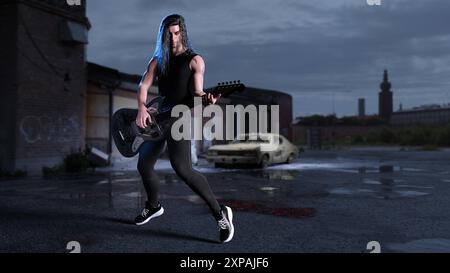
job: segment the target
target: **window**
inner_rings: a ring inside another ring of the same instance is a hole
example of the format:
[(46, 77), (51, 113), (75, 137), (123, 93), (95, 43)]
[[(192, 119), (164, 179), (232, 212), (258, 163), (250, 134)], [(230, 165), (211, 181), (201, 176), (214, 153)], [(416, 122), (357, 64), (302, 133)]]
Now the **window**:
[(64, 20), (61, 24), (60, 27), (60, 40), (64, 42), (74, 43), (87, 44), (88, 42), (88, 31), (86, 26), (77, 22)]

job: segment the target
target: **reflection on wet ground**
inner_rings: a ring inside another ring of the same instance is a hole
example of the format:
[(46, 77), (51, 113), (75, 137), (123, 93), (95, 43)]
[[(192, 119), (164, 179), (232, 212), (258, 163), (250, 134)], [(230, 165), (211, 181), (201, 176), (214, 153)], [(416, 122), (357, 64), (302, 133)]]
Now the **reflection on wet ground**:
[[(424, 169), (398, 166), (386, 164), (378, 164), (374, 162), (372, 166), (361, 166), (361, 164), (367, 164), (367, 162), (360, 163), (356, 162), (350, 163), (326, 163), (322, 164), (318, 163), (313, 164), (309, 163), (304, 164), (300, 162), (297, 162), (292, 164), (276, 165), (266, 169), (254, 169), (246, 172), (236, 171), (236, 173), (243, 174), (254, 177), (270, 180), (295, 180), (301, 182), (303, 173), (307, 170), (314, 170), (314, 169), (332, 172), (340, 172), (359, 175), (362, 183), (345, 183), (345, 186), (333, 187), (333, 183), (330, 183), (331, 189), (329, 189), (329, 194), (348, 196), (359, 196), (372, 197), (382, 199), (391, 199), (409, 197), (415, 197), (429, 195), (434, 188), (433, 186), (414, 185), (414, 183), (407, 183), (408, 180), (415, 180), (410, 177), (422, 172), (427, 172)], [(276, 186), (267, 186), (259, 189), (267, 192), (269, 195), (278, 189)], [(443, 179), (442, 182), (450, 182), (450, 180)], [(233, 180), (231, 175), (227, 179)], [(400, 176), (405, 176), (405, 178), (397, 178)], [(297, 171), (294, 167), (298, 167)], [(366, 186), (361, 188), (362, 185)]]
[(245, 172), (241, 171), (236, 171), (236, 173), (241, 174), (249, 175), (258, 178), (260, 178), (272, 180), (296, 180), (301, 173), (299, 170), (279, 170), (275, 169), (267, 170), (255, 169), (253, 170), (249, 170)]
[[(217, 169), (211, 166), (202, 166), (201, 170), (208, 170), (205, 175), (211, 175), (213, 180), (218, 178), (229, 183), (238, 183), (243, 180), (251, 180), (254, 186), (251, 190), (255, 190), (266, 194), (257, 198), (279, 197), (291, 191), (297, 191), (296, 196), (305, 197), (309, 194), (302, 194), (298, 188), (300, 184), (292, 184), (288, 187), (281, 183), (285, 181), (303, 183), (308, 180), (307, 171), (322, 171), (330, 175), (334, 172), (340, 172), (354, 174), (348, 177), (355, 177), (359, 179), (352, 179), (348, 182), (344, 183), (327, 179), (328, 188), (319, 194), (322, 198), (330, 195), (346, 197), (358, 196), (382, 199), (391, 199), (407, 197), (416, 197), (428, 195), (434, 190), (433, 186), (415, 184), (413, 180), (415, 175), (426, 170), (412, 167), (407, 168), (397, 165), (383, 164), (372, 162), (371, 167), (367, 161), (339, 162), (303, 162), (299, 160), (291, 164), (285, 164), (275, 165), (265, 169), (249, 169), (243, 170)], [(26, 195), (40, 195), (44, 193), (45, 198), (66, 199), (92, 199), (107, 198), (110, 206), (115, 202), (126, 203), (126, 199), (138, 199), (137, 203), (133, 202), (138, 207), (142, 205), (146, 195), (141, 186), (141, 179), (136, 172), (114, 172), (109, 175), (80, 187), (65, 181), (64, 190), (57, 186), (44, 187), (29, 189), (25, 188), (18, 192), (15, 188), (15, 194)], [(169, 170), (160, 172), (160, 184), (168, 186), (183, 183), (173, 171)], [(162, 192), (160, 198), (165, 199), (182, 199), (194, 203), (200, 203), (203, 201), (195, 195), (179, 194), (181, 195), (166, 194)], [(237, 194), (239, 189), (220, 189), (220, 193), (225, 194), (230, 197)], [(104, 190), (92, 190), (91, 186), (99, 186)], [(450, 179), (441, 179), (442, 182), (450, 182)], [(310, 196), (318, 196), (316, 191)], [(268, 211), (259, 206), (260, 211)], [(322, 183), (325, 181), (316, 181)]]
[[(242, 191), (258, 200), (283, 198), (284, 195), (293, 198), (310, 198), (343, 197), (347, 198), (356, 197), (365, 197), (383, 199), (409, 198), (429, 195), (434, 191), (434, 186), (419, 184), (416, 178), (421, 175), (430, 173), (426, 168), (409, 165), (405, 166), (399, 162), (395, 164), (389, 164), (376, 160), (360, 159), (356, 160), (339, 157), (328, 159), (321, 159), (301, 158), (290, 164), (280, 164), (271, 166), (265, 169), (254, 168), (246, 169), (215, 168), (211, 165), (203, 164), (194, 168), (213, 180), (219, 180), (234, 186), (215, 189), (225, 199), (234, 200), (235, 204), (247, 210), (251, 208), (266, 213), (274, 209), (251, 205), (243, 201), (238, 204)], [(112, 170), (106, 175), (79, 186), (76, 180), (73, 184), (64, 180), (64, 188), (57, 185), (29, 189), (25, 187), (21, 190), (14, 188), (14, 194), (40, 196), (38, 198), (69, 199), (85, 199), (94, 202), (104, 199), (110, 208), (116, 204), (125, 205), (132, 200), (133, 207), (140, 207), (145, 201), (146, 195), (143, 189), (140, 177), (136, 171), (118, 171)], [(161, 185), (169, 187), (175, 185), (184, 184), (176, 174), (168, 167), (168, 162), (158, 164)], [(177, 199), (196, 204), (202, 203), (201, 199), (193, 193), (173, 192), (169, 193), (162, 189), (160, 195), (160, 199)], [(324, 188), (313, 190), (303, 190), (305, 183), (321, 184)], [(315, 174), (321, 175), (320, 179), (310, 179)], [(450, 183), (450, 179), (440, 178), (439, 181)], [(2, 188), (0, 195), (6, 193), (8, 189)], [(247, 185), (245, 190), (239, 188), (243, 185)], [(97, 190), (92, 190), (92, 186), (98, 186)], [(295, 207), (290, 213), (295, 214)]]
[[(430, 194), (430, 190), (435, 188), (431, 186), (427, 186), (403, 184), (407, 180), (383, 176), (384, 174), (399, 175), (408, 175), (409, 172), (420, 172), (425, 170), (413, 168), (402, 168), (401, 166), (385, 165), (380, 165), (377, 169), (373, 168), (361, 167), (358, 168), (358, 173), (363, 175), (378, 173), (380, 176), (372, 178), (363, 177), (361, 181), (364, 184), (370, 187), (369, 189), (365, 188), (335, 188), (330, 190), (330, 193), (341, 195), (361, 195), (384, 199), (390, 199), (406, 197), (416, 197)], [(423, 191), (410, 190), (412, 189), (419, 189)]]

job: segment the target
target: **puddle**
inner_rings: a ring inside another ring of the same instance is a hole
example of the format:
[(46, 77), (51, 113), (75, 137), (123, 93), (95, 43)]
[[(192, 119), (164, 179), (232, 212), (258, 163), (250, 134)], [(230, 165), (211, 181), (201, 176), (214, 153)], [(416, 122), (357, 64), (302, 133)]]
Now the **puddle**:
[(224, 190), (219, 191), (221, 192), (238, 192), (238, 190), (236, 189), (226, 189)]
[(279, 188), (271, 187), (261, 187), (260, 190), (265, 191), (273, 191)]
[(239, 171), (242, 169), (238, 168), (217, 168), (210, 166), (212, 167), (207, 167), (203, 166), (201, 167), (197, 166), (193, 166), (194, 169), (202, 173), (216, 173), (233, 172)]
[(432, 239), (427, 239), (417, 240), (405, 243), (395, 243), (387, 244), (387, 248), (391, 250), (399, 252), (414, 253), (450, 253), (450, 240), (441, 238), (434, 238)]
[(356, 174), (360, 173), (359, 170), (349, 169), (335, 169), (335, 171), (343, 172), (348, 173), (352, 173)]
[(405, 188), (409, 188), (424, 189), (434, 189), (434, 187), (432, 186), (422, 186), (406, 185), (399, 185), (396, 187)]
[(415, 191), (396, 191), (400, 196), (405, 197), (415, 197), (420, 196), (427, 195), (430, 193)]
[(352, 190), (354, 189), (340, 188), (336, 188), (329, 191), (330, 194), (345, 195), (354, 195), (360, 193), (375, 193), (375, 191), (374, 190), (366, 189), (358, 189)]
[(381, 185), (381, 182), (376, 180), (368, 179), (363, 179), (363, 183), (373, 185)]
[(349, 189), (341, 188), (336, 188), (329, 191), (330, 194), (347, 195), (351, 195), (354, 194), (354, 191)]
[(271, 180), (295, 180), (300, 174), (300, 172), (296, 170), (261, 170), (259, 171), (255, 171), (255, 173), (256, 177), (263, 178)]
[(365, 166), (356, 168), (339, 168), (335, 170), (337, 171), (351, 173), (365, 174), (376, 173), (385, 173), (406, 172), (423, 172), (426, 170), (414, 168), (404, 168), (400, 166), (388, 165), (380, 165), (378, 168)]
[(259, 189), (264, 192), (268, 195), (270, 196), (274, 196), (275, 195), (275, 191), (279, 189), (278, 188), (272, 187), (263, 187), (259, 188)]
[(133, 198), (137, 198), (142, 197), (140, 192), (131, 192), (129, 193), (121, 194), (121, 196), (129, 197)]
[(400, 170), (410, 172), (423, 172), (426, 170), (414, 168), (403, 168)]
[(364, 196), (366, 195), (377, 198), (388, 199), (407, 197), (417, 197), (431, 194), (427, 192), (411, 190), (399, 190), (399, 188), (406, 189), (404, 188), (419, 189), (434, 189), (434, 187), (428, 186), (401, 185), (395, 185), (400, 181), (404, 180), (396, 180), (388, 178), (380, 178), (380, 180), (366, 179), (362, 182), (369, 185), (374, 185), (377, 187), (373, 189), (364, 189), (366, 188), (355, 189), (340, 187), (329, 190), (330, 194), (351, 196), (352, 195), (360, 195)]
[(100, 181), (99, 181), (95, 184), (99, 185), (111, 183), (110, 182), (109, 180), (102, 180)]
[(322, 163), (316, 162), (318, 163), (298, 163), (284, 164), (271, 166), (265, 169), (268, 170), (301, 170), (320, 169), (330, 169), (345, 168), (360, 167), (360, 164), (354, 163), (348, 162), (350, 163)]
[(131, 182), (140, 181), (140, 178), (123, 178), (119, 179), (112, 179), (112, 182)]

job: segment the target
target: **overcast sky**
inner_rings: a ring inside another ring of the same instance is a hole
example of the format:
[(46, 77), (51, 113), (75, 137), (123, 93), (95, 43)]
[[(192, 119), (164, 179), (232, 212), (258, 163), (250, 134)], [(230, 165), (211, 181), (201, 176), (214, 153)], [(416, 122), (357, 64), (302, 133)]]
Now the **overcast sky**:
[(87, 15), (92, 25), (89, 35), (88, 61), (115, 68), (127, 73), (142, 74), (153, 52), (159, 24), (164, 16), (173, 13), (179, 13), (185, 17), (189, 36), (194, 49), (204, 57), (206, 64), (205, 87), (213, 86), (218, 82), (238, 79), (250, 86), (282, 91), (293, 95), (294, 118), (300, 115), (329, 114), (334, 111), (339, 116), (357, 114), (357, 98), (366, 98), (366, 114), (377, 113), (379, 85), (382, 79), (383, 69), (388, 69), (394, 95), (394, 110), (398, 109), (400, 102), (406, 108), (425, 104), (450, 102), (450, 0), (381, 0), (381, 6), (368, 6), (365, 0), (240, 0), (217, 1), (205, 0), (176, 0), (170, 1), (156, 0), (87, 0)]

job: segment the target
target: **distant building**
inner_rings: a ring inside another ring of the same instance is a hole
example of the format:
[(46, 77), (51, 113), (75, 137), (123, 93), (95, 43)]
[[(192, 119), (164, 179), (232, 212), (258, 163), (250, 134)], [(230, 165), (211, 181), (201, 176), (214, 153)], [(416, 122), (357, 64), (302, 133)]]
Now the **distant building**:
[(358, 116), (360, 117), (364, 117), (365, 115), (365, 99), (363, 98), (359, 98), (358, 101)]
[(384, 121), (388, 122), (390, 118), (393, 111), (393, 94), (391, 90), (391, 84), (388, 80), (388, 74), (387, 70), (384, 70), (383, 78), (383, 82), (380, 85), (381, 92), (379, 92), (379, 115)]
[(431, 105), (429, 106), (415, 107), (412, 109), (405, 110), (394, 112), (391, 117), (390, 124), (394, 126), (405, 126), (428, 125), (444, 125), (450, 123), (450, 105), (438, 106), (440, 105)]

